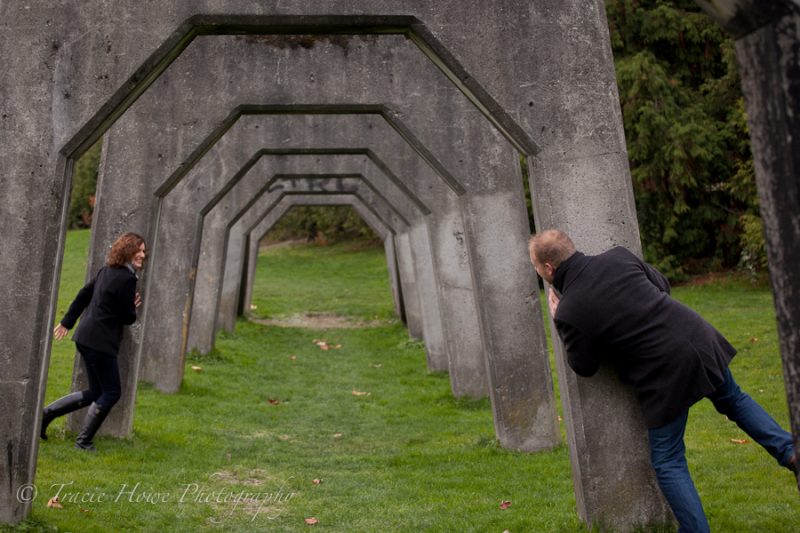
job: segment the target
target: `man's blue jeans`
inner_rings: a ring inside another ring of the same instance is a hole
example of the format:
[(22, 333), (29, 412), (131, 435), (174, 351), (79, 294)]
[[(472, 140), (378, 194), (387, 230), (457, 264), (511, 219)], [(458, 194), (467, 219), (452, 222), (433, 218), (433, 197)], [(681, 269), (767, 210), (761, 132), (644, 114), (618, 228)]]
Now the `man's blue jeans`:
[[(688, 410), (669, 424), (648, 430), (651, 454), (651, 462), (656, 472), (658, 483), (680, 526), (679, 532), (708, 532), (709, 528), (701, 502), (689, 473), (685, 456), (684, 436), (688, 415)], [(718, 411), (733, 421), (755, 441), (763, 447), (783, 466), (787, 467), (794, 453), (791, 435), (780, 427), (778, 423), (756, 402), (739, 388), (729, 370), (726, 369), (724, 383), (708, 397)]]

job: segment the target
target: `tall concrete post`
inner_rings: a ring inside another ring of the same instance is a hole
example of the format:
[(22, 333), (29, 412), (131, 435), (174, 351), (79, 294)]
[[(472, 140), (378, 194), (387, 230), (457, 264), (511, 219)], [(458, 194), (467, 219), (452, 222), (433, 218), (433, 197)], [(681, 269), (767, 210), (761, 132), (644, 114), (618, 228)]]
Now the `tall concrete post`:
[[(541, 124), (540, 151), (528, 159), (536, 229), (558, 228), (570, 234), (578, 248), (589, 254), (601, 252), (615, 245), (622, 245), (636, 252), (640, 251), (638, 227), (603, 1), (595, 1), (554, 3), (539, 9), (534, 31), (539, 37), (539, 46), (530, 49), (540, 68), (537, 77), (538, 97), (531, 107), (532, 117)], [(554, 334), (559, 385), (564, 411), (578, 513), (586, 523), (630, 532), (637, 527), (670, 521), (671, 513), (659, 489), (649, 460), (647, 432), (634, 392), (620, 384), (614, 372), (606, 366), (593, 378), (579, 378), (565, 362), (562, 345)], [(551, 63), (549, 55), (557, 46), (566, 61)], [(555, 21), (568, 18), (572, 23), (569, 30)]]
[(418, 290), (423, 336), (425, 342), (428, 370), (446, 372), (448, 368), (448, 361), (445, 343), (436, 275), (433, 263), (431, 245), (428, 230), (428, 223), (423, 217), (413, 223), (409, 235)]
[(404, 289), (404, 307), (406, 311), (407, 325), (409, 335), (412, 339), (423, 339), (422, 314), (420, 295), (420, 289), (415, 271), (409, 232), (405, 232), (397, 235), (395, 241), (399, 275)]

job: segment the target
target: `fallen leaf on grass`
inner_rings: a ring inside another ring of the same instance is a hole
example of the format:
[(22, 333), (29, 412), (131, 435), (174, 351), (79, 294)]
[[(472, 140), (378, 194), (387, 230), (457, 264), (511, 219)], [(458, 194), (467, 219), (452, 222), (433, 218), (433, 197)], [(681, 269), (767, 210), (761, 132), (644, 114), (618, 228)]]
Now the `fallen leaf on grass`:
[(313, 479), (312, 482), (315, 485), (320, 485), (322, 483), (322, 479), (316, 478), (317, 479)]
[(372, 368), (381, 368), (382, 366), (382, 364), (370, 364), (369, 366)]
[(749, 339), (751, 343), (756, 343), (758, 342), (758, 338), (756, 337), (752, 337)]
[(58, 497), (56, 496), (48, 500), (47, 505), (48, 508), (61, 509), (63, 508), (63, 506), (59, 501)]
[(325, 351), (332, 349), (338, 349), (342, 348), (342, 345), (340, 344), (331, 345), (324, 340), (316, 339), (314, 339), (313, 342), (315, 344), (321, 349)]
[(748, 439), (741, 439), (731, 438), (730, 441), (731, 443), (738, 444), (746, 444), (749, 442)]
[(290, 439), (291, 437), (288, 435), (284, 435), (286, 434), (278, 436), (280, 439), (285, 441)]
[(314, 525), (318, 523), (318, 519), (317, 519), (313, 517), (309, 517), (311, 518), (307, 518), (304, 520), (306, 524), (310, 525)]
[(342, 437), (343, 435), (343, 433), (336, 433), (332, 436), (336, 439), (338, 439)]
[(297, 356), (295, 355), (291, 355), (290, 354), (289, 359), (293, 361), (297, 359)]
[(87, 514), (91, 512), (89, 509), (80, 508), (79, 510), (82, 514), (83, 513)]
[(250, 307), (251, 310), (253, 310), (257, 309), (257, 305), (253, 304), (251, 304)]
[(203, 370), (203, 368), (199, 366), (193, 365), (191, 366), (191, 370), (192, 370), (196, 372), (202, 372)]
[(270, 405), (276, 405), (280, 404), (280, 401), (277, 399), (271, 398), (267, 400)]
[(368, 392), (357, 391), (356, 389), (352, 390), (352, 395), (357, 396), (368, 396), (371, 394)]
[(508, 508), (513, 504), (511, 503), (513, 502), (504, 500), (505, 501), (502, 501), (499, 507), (500, 509), (504, 510)]

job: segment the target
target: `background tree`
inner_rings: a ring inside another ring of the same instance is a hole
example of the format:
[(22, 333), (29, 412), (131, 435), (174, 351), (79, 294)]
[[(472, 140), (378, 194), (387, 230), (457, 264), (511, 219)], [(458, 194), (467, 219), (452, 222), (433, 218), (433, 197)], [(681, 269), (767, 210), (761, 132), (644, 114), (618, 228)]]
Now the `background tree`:
[(315, 207), (293, 207), (275, 226), (268, 236), (270, 240), (307, 239), (307, 241), (328, 242), (334, 242), (346, 240), (373, 240), (377, 243), (381, 241), (353, 209), (347, 206)]
[(101, 153), (102, 140), (98, 140), (75, 164), (72, 189), (70, 199), (67, 224), (69, 229), (87, 228), (91, 226), (92, 216), (94, 207), (98, 172)]
[(638, 215), (645, 257), (675, 280), (686, 274), (731, 267), (739, 263), (753, 271), (764, 266), (765, 259), (748, 133), (732, 40), (690, 0), (607, 0), (606, 4)]

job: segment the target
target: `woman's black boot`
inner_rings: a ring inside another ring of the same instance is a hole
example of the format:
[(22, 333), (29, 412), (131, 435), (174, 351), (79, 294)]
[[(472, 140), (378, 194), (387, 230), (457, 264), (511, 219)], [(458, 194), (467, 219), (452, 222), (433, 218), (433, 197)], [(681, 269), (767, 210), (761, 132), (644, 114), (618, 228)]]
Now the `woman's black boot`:
[(76, 439), (75, 448), (91, 451), (96, 451), (92, 441), (96, 433), (105, 419), (109, 411), (102, 410), (95, 402), (89, 406), (83, 426)]
[(82, 392), (74, 392), (59, 399), (44, 408), (43, 412), (40, 436), (42, 440), (47, 440), (46, 430), (49, 425), (54, 419), (86, 406)]

